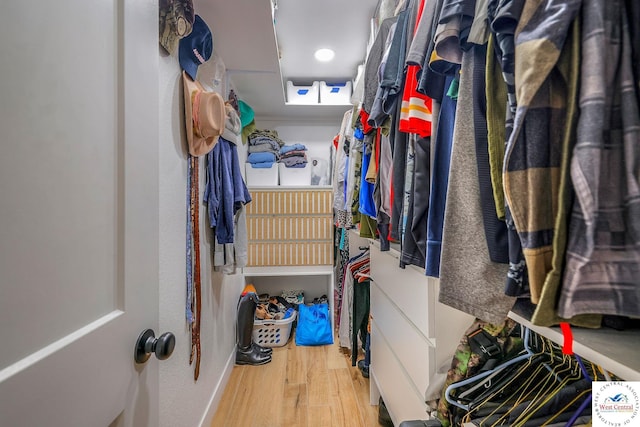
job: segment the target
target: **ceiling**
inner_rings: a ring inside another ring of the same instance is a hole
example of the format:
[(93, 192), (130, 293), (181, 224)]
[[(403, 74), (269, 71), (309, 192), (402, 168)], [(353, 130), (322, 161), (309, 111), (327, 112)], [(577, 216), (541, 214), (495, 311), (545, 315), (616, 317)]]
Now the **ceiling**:
[[(359, 63), (363, 63), (370, 34), (370, 25), (378, 0), (194, 0), (195, 10), (210, 27), (214, 40), (214, 53), (221, 57), (239, 97), (253, 108), (258, 119), (281, 120), (304, 120), (308, 122), (335, 122), (341, 119), (348, 106), (314, 106), (286, 105), (283, 85), (288, 79), (299, 85), (308, 84), (316, 80), (324, 80), (331, 83), (355, 79)], [(336, 52), (335, 59), (329, 63), (319, 63), (313, 56), (315, 50), (322, 47), (330, 47)]]

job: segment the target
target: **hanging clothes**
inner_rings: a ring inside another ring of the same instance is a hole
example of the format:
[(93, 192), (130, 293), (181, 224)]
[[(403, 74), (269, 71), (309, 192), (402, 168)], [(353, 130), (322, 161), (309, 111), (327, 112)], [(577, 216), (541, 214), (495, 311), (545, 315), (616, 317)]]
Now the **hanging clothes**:
[[(489, 69), (479, 66), (474, 68), (473, 86), (474, 116), (474, 123), (479, 185), (485, 236), (491, 261), (501, 263), (508, 263), (508, 231), (504, 219), (498, 218), (492, 181), (488, 134), (487, 112), (488, 108), (486, 81), (486, 75)], [(474, 51), (476, 63), (481, 64), (493, 59), (493, 55), (488, 52), (486, 46), (475, 46)], [(504, 120), (504, 108), (501, 116)]]
[(471, 99), (473, 91), (473, 67), (477, 66), (484, 67), (484, 63), (478, 64), (474, 63), (473, 51), (463, 53), (462, 69), (454, 130), (454, 141), (451, 157), (452, 166), (450, 171), (442, 239), (442, 248), (440, 268), (440, 286), (439, 301), (491, 323), (501, 323), (513, 305), (515, 299), (504, 294), (503, 282), (508, 272), (508, 265), (490, 262), (485, 236), (477, 231), (483, 229), (482, 209), (480, 203), (477, 164), (475, 157), (475, 150), (472, 103)]
[(637, 162), (640, 157), (640, 117), (638, 75), (634, 75), (633, 55), (638, 53), (639, 46), (632, 46), (630, 26), (637, 26), (637, 21), (630, 24), (626, 1), (585, 0), (583, 4), (582, 57), (580, 92), (580, 115), (571, 168), (571, 176), (576, 192), (571, 219), (567, 252), (567, 261), (557, 315), (569, 318), (578, 314), (595, 313), (640, 317), (640, 188)]
[(425, 264), (426, 276), (439, 277), (442, 234), (449, 174), (457, 100), (458, 72), (451, 75), (446, 76), (445, 88), (446, 92), (442, 96), (437, 132), (434, 145), (434, 166), (431, 176), (427, 223), (426, 231)]
[[(516, 50), (515, 77), (518, 82), (517, 91), (518, 102), (513, 128), (506, 147), (503, 179), (506, 201), (520, 238), (527, 267), (531, 301), (537, 304), (546, 275), (551, 267), (553, 231), (557, 205), (559, 168), (561, 160), (561, 146), (568, 121), (566, 107), (567, 91), (566, 82), (571, 80), (570, 74), (578, 72), (561, 55), (561, 48), (564, 44), (571, 24), (579, 10), (579, 0), (540, 6), (534, 14), (523, 17), (516, 32)], [(542, 38), (555, 48), (539, 48), (538, 44), (527, 42), (535, 38)], [(529, 25), (529, 17), (536, 25)]]
[[(513, 131), (513, 123), (517, 108), (516, 89), (514, 73), (515, 44), (514, 40), (516, 28), (521, 16), (525, 0), (518, 0), (503, 2), (496, 0), (490, 0), (487, 15), (491, 25), (491, 30), (496, 42), (494, 46), (501, 67), (503, 80), (506, 87), (506, 103), (504, 125), (504, 141), (496, 141), (499, 146), (495, 149), (501, 153), (498, 157), (504, 158), (505, 147), (509, 140)], [(505, 294), (511, 296), (527, 296), (529, 292), (528, 273), (520, 239), (508, 204), (504, 201), (504, 217), (507, 231), (509, 270), (505, 280)], [(499, 169), (492, 176), (500, 175), (500, 182), (494, 184), (494, 190), (503, 193), (503, 159), (498, 163), (492, 164)]]
[(415, 265), (421, 268), (425, 267), (427, 232), (426, 222), (429, 206), (431, 141), (430, 137), (423, 138), (411, 134), (407, 165), (407, 173), (405, 183), (406, 188), (405, 205), (403, 209), (405, 213), (400, 259), (400, 266)]
[[(366, 323), (368, 320), (368, 310), (357, 310), (357, 313), (354, 313), (354, 301), (360, 302), (368, 306), (368, 301), (364, 301), (365, 297), (362, 296), (362, 290), (355, 291), (355, 287), (360, 286), (359, 277), (367, 277), (370, 269), (370, 260), (369, 251), (367, 250), (350, 259), (346, 266), (342, 288), (342, 295), (341, 308), (339, 314), (339, 324), (338, 333), (340, 346), (349, 349), (353, 352), (355, 347), (357, 355), (357, 340), (354, 341), (354, 331), (360, 330), (364, 321), (366, 331)], [(362, 319), (364, 311), (366, 311), (366, 318)], [(358, 314), (356, 319), (353, 315)], [(358, 295), (355, 299), (353, 295)]]
[(335, 151), (332, 185), (333, 189), (333, 206), (336, 224), (338, 227), (351, 228), (352, 224), (352, 219), (349, 211), (345, 208), (346, 202), (346, 172), (348, 168), (348, 152), (352, 135), (352, 129), (350, 125), (353, 112), (353, 110), (349, 110), (344, 114)]

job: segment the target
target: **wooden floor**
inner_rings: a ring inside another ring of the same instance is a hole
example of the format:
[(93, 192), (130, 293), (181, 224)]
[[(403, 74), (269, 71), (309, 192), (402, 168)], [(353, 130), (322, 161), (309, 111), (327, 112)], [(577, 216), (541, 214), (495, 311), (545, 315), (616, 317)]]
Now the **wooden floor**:
[(213, 427), (367, 427), (378, 426), (378, 407), (369, 404), (369, 379), (363, 378), (357, 367), (352, 367), (350, 357), (342, 352), (338, 345), (312, 347), (296, 346), (293, 337), (286, 346), (274, 348), (272, 362), (261, 366), (235, 366), (211, 425)]

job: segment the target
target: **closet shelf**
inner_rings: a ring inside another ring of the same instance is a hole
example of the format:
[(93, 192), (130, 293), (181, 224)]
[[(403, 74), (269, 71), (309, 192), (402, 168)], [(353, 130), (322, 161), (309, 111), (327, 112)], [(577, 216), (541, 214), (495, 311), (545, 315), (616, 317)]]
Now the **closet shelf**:
[[(627, 381), (640, 381), (640, 374), (640, 334), (638, 330), (632, 330), (616, 331), (608, 328), (596, 329), (591, 329), (572, 327), (572, 332), (574, 341), (573, 346), (574, 353), (600, 366), (604, 369)], [(544, 327), (533, 325), (530, 321), (530, 314), (525, 313), (526, 309), (521, 309), (517, 304), (507, 316), (524, 326), (558, 344), (563, 346), (564, 339), (559, 327)]]
[(242, 270), (245, 276), (258, 277), (287, 276), (322, 276), (331, 275), (333, 272), (333, 267), (330, 265), (312, 265), (308, 266), (270, 266), (246, 267)]

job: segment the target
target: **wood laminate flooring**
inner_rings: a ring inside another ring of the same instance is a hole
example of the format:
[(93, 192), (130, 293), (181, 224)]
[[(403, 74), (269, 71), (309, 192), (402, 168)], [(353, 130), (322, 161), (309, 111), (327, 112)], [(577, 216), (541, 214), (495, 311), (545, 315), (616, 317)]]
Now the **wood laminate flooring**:
[(272, 362), (261, 366), (235, 365), (211, 425), (216, 427), (378, 427), (378, 406), (371, 406), (369, 399), (369, 379), (363, 377), (357, 367), (351, 367), (351, 357), (342, 351), (337, 344), (316, 347), (296, 346), (293, 336), (285, 346), (273, 348)]

